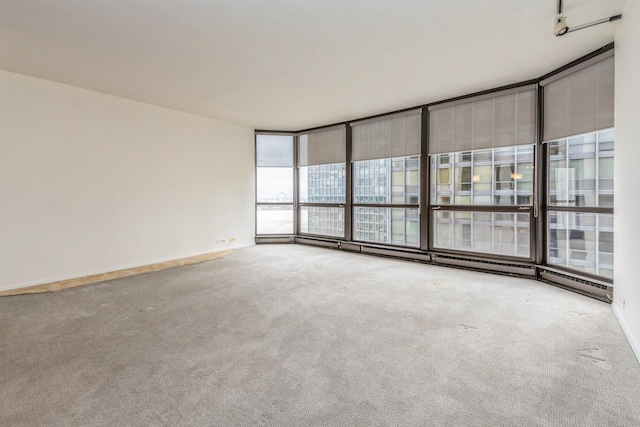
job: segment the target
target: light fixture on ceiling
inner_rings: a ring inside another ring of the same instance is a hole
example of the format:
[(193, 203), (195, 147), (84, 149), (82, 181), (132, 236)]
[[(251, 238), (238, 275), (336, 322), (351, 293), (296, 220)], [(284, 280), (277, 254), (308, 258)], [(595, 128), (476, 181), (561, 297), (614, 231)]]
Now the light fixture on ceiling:
[(562, 15), (563, 11), (563, 0), (558, 0), (558, 4), (556, 22), (554, 28), (554, 34), (557, 36), (561, 36), (566, 34), (572, 32), (603, 23), (610, 22), (618, 20), (622, 18), (621, 14), (616, 15), (606, 18), (604, 18), (579, 25), (573, 27), (569, 27), (566, 23), (566, 17)]

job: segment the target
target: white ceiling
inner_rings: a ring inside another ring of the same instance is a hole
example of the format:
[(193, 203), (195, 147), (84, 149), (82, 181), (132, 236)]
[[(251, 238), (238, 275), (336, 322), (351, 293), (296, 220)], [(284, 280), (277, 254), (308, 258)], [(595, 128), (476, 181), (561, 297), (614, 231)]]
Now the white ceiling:
[[(0, 2), (0, 69), (32, 76), (261, 129), (296, 130), (365, 117), (536, 78), (613, 41), (616, 23), (604, 24), (559, 37), (552, 35), (557, 0), (55, 0), (6, 0)], [(621, 13), (625, 0), (564, 0), (565, 15), (570, 26)]]

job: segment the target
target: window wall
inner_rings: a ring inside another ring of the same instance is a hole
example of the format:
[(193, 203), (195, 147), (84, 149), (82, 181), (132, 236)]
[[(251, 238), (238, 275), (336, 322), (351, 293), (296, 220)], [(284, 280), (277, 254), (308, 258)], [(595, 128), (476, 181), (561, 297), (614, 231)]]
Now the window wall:
[(353, 183), (353, 240), (367, 242), (413, 247), (420, 247), (420, 160), (421, 110), (414, 111), (367, 121), (352, 123), (353, 147), (352, 155)]
[(256, 235), (292, 235), (294, 231), (294, 202), (293, 135), (283, 135), (257, 134), (256, 139)]
[(604, 49), (536, 81), (428, 106), (428, 113), (421, 108), (308, 131), (292, 135), (259, 134), (256, 139), (257, 181), (256, 235), (294, 235), (342, 248), (340, 241), (359, 243), (349, 248), (362, 250), (374, 246), (376, 250), (444, 262), (481, 262), (483, 266), (498, 265), (529, 269), (524, 273), (552, 280), (586, 280), (608, 291), (614, 268), (613, 240), (614, 157), (613, 98), (613, 50)]

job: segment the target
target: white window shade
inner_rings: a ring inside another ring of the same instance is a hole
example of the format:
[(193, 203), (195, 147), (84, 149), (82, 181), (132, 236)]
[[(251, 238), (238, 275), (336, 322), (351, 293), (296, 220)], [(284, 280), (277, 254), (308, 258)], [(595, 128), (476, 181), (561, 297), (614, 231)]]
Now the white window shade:
[(293, 135), (280, 135), (258, 134), (256, 137), (256, 165), (259, 167), (289, 167), (293, 166)]
[(420, 154), (421, 140), (421, 110), (413, 110), (408, 112), (385, 117), (352, 123), (352, 160), (356, 161), (409, 156)]
[(544, 115), (543, 136), (545, 142), (613, 127), (614, 123), (614, 59), (611, 52), (606, 59), (600, 60), (585, 67), (584, 65), (577, 70), (568, 74), (563, 74), (562, 78), (550, 79), (541, 83), (544, 87)]
[(536, 91), (534, 86), (527, 87), (455, 102), (437, 105), (430, 108), (430, 127), (429, 154), (435, 154), (501, 147), (532, 144), (536, 142)]
[(346, 162), (346, 127), (343, 125), (338, 127), (334, 127), (318, 131), (298, 135), (299, 149), (298, 155), (299, 159), (298, 166), (304, 166), (338, 163)]

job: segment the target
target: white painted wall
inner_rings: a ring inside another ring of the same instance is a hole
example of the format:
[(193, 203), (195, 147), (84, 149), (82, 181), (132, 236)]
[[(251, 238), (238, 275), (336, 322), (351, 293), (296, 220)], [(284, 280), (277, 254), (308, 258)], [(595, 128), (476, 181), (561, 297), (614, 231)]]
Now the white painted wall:
[[(254, 242), (254, 140), (252, 129), (21, 75), (0, 71), (0, 290), (32, 285), (249, 245)], [(216, 239), (236, 237), (234, 244), (216, 244)]]
[(640, 0), (627, 0), (615, 38), (616, 84), (615, 127), (616, 131), (615, 176), (615, 256), (614, 297), (613, 308), (639, 360), (640, 354), (640, 186), (638, 162), (640, 157), (640, 73)]

